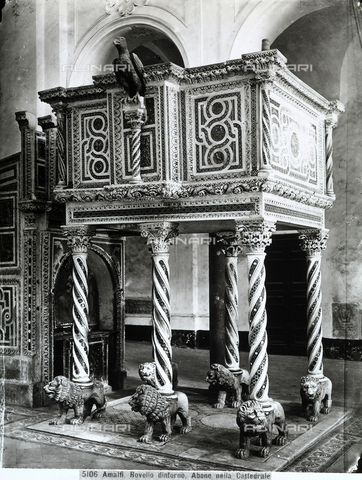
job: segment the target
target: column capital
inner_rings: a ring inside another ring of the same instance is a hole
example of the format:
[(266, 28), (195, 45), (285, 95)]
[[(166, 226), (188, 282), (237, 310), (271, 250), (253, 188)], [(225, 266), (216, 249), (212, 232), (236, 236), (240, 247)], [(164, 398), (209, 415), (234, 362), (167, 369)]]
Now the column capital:
[(26, 111), (20, 111), (15, 113), (16, 120), (18, 123), (20, 131), (23, 128), (28, 128), (34, 130), (36, 129), (37, 121), (36, 117), (33, 113)]
[(321, 255), (322, 250), (326, 250), (327, 242), (329, 235), (329, 229), (310, 229), (308, 230), (304, 230), (299, 232), (300, 248), (305, 251), (307, 255), (311, 256), (316, 255)]
[(275, 222), (268, 221), (264, 220), (249, 220), (251, 221), (240, 222), (236, 221), (236, 231), (240, 233), (240, 240), (242, 245), (248, 248), (249, 253), (263, 253), (266, 247), (271, 244), (271, 240), (272, 234), (276, 229)]
[(87, 253), (89, 247), (91, 243), (91, 238), (95, 233), (90, 227), (85, 225), (79, 226), (68, 226), (62, 227), (65, 235), (67, 239), (68, 248), (72, 251), (73, 254)]
[(124, 112), (125, 118), (130, 124), (132, 129), (139, 129), (142, 127), (146, 120), (146, 109), (143, 107), (134, 107), (136, 106), (128, 107), (124, 106), (123, 110)]
[(56, 115), (51, 114), (50, 115), (42, 116), (43, 117), (38, 117), (38, 125), (41, 127), (44, 132), (48, 130), (49, 129), (56, 128), (57, 126), (57, 120), (55, 116)]
[(146, 223), (140, 225), (141, 235), (142, 236), (147, 238), (147, 244), (151, 246), (152, 253), (155, 254), (168, 253), (169, 249), (169, 246), (173, 244), (173, 239), (179, 234), (178, 227), (178, 223), (166, 222), (159, 222), (157, 223)]
[(222, 244), (221, 248), (224, 254), (228, 257), (237, 257), (242, 250), (240, 238), (240, 232), (235, 232), (230, 231), (230, 232), (216, 232), (217, 238), (218, 243)]

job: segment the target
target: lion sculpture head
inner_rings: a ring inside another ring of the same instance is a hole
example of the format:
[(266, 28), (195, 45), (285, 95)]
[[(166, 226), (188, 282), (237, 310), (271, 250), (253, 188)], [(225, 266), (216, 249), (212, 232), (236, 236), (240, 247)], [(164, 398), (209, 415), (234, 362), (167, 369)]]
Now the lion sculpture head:
[(168, 399), (160, 394), (158, 390), (153, 387), (149, 385), (139, 385), (132, 396), (128, 403), (133, 411), (138, 412), (145, 416), (154, 422), (161, 421), (168, 413), (170, 404)]
[(156, 385), (155, 381), (156, 375), (156, 366), (155, 362), (146, 362), (139, 365), (139, 375), (142, 381), (149, 385), (153, 386), (154, 388)]
[(242, 404), (239, 408), (237, 412), (237, 423), (240, 428), (245, 425), (253, 425), (257, 426), (266, 427), (267, 423), (267, 418), (260, 402), (253, 400), (248, 400)]
[(63, 376), (57, 376), (43, 388), (48, 398), (52, 399), (57, 402), (59, 402), (71, 408), (76, 404), (83, 402), (82, 391), (80, 387), (72, 382), (67, 378)]
[(210, 369), (207, 374), (206, 381), (212, 385), (220, 386), (230, 390), (235, 388), (235, 377), (227, 368), (220, 364), (215, 364), (210, 365)]
[(309, 400), (313, 400), (318, 397), (321, 391), (321, 385), (319, 379), (312, 376), (305, 376), (301, 378), (301, 391), (305, 398)]

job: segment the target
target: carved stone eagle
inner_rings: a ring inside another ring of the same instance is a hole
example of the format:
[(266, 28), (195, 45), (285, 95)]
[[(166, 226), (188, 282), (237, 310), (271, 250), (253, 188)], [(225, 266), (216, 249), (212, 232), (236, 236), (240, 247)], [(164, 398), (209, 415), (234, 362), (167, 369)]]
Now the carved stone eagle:
[(130, 53), (127, 47), (127, 43), (125, 37), (117, 37), (113, 42), (119, 53), (119, 57), (113, 61), (115, 75), (118, 82), (124, 89), (130, 98), (132, 99), (137, 96), (143, 97), (145, 93), (145, 84), (143, 76), (144, 68), (142, 63), (138, 56), (134, 53)]

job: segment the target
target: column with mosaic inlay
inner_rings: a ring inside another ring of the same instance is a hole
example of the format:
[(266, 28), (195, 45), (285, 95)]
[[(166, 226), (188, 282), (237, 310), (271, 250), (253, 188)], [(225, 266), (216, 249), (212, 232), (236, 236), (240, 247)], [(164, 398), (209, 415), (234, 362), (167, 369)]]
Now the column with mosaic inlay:
[(92, 232), (87, 226), (77, 226), (75, 227), (65, 227), (64, 232), (68, 241), (68, 246), (72, 252), (73, 262), (73, 327), (72, 331), (73, 335), (73, 345), (72, 356), (73, 360), (72, 373), (72, 381), (78, 384), (82, 387), (87, 387), (93, 384), (90, 379), (88, 332), (89, 334), (88, 317), (89, 310), (88, 301), (88, 273), (87, 258)]
[(329, 111), (325, 119), (325, 143), (326, 165), (326, 194), (333, 198), (335, 197), (334, 193), (333, 178), (333, 146), (332, 139), (333, 129), (337, 126), (338, 118), (339, 114), (344, 111), (344, 107), (342, 103), (337, 100), (330, 102)]
[(55, 108), (57, 121), (56, 149), (57, 159), (57, 187), (65, 187), (67, 184), (67, 174), (66, 151), (66, 109), (65, 105), (60, 105)]
[(261, 144), (260, 148), (261, 154), (261, 163), (260, 167), (261, 171), (267, 172), (272, 169), (270, 161), (271, 161), (271, 108), (270, 93), (273, 77), (273, 72), (268, 72), (261, 76), (261, 79), (256, 80), (259, 90), (260, 107), (261, 131)]
[(248, 317), (249, 319), (249, 340), (250, 388), (250, 399), (259, 401), (266, 410), (270, 409), (268, 366), (267, 343), (267, 333), (266, 329), (267, 325), (266, 300), (265, 277), (265, 247), (271, 244), (271, 239), (273, 231), (275, 231), (275, 223), (262, 220), (254, 220), (256, 221), (237, 222), (237, 229), (240, 233), (240, 240), (242, 245), (246, 247), (249, 287), (248, 291), (249, 309)]
[(309, 230), (305, 230), (299, 233), (300, 246), (302, 250), (306, 252), (307, 268), (307, 319), (308, 323), (307, 332), (308, 373), (308, 374), (320, 379), (324, 378), (323, 371), (323, 357), (322, 334), (322, 306), (321, 277), (321, 251), (325, 250), (328, 237), (328, 230), (324, 229), (313, 229)]
[(141, 224), (141, 235), (147, 238), (147, 244), (150, 245), (153, 259), (153, 286), (152, 291), (153, 309), (152, 313), (153, 331), (152, 338), (154, 357), (156, 368), (156, 387), (162, 394), (173, 394), (172, 379), (172, 356), (171, 341), (172, 333), (170, 323), (171, 318), (170, 297), (169, 246), (173, 243), (174, 237), (178, 235), (178, 224), (168, 222)]
[(124, 110), (125, 118), (130, 125), (132, 133), (131, 142), (131, 167), (132, 177), (129, 183), (137, 184), (142, 183), (141, 172), (141, 129), (145, 122), (146, 116), (146, 110), (144, 107), (136, 108), (133, 106), (123, 106)]
[(232, 373), (237, 374), (241, 372), (240, 366), (239, 345), (238, 318), (238, 278), (237, 263), (238, 255), (242, 249), (240, 243), (239, 234), (234, 232), (223, 232), (218, 233), (219, 241), (223, 244), (222, 249), (225, 256), (225, 279), (226, 283), (225, 298), (225, 365)]

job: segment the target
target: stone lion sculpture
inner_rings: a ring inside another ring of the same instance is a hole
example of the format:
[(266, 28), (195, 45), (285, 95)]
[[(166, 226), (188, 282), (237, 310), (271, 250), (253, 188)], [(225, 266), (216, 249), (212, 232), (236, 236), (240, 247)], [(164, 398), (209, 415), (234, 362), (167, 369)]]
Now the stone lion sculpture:
[[(49, 398), (59, 403), (60, 416), (53, 419), (49, 424), (52, 425), (58, 425), (66, 423), (67, 413), (69, 409), (74, 409), (74, 418), (70, 419), (70, 424), (81, 424), (88, 415), (94, 418), (99, 418), (102, 412), (106, 407), (106, 401), (104, 393), (104, 388), (102, 383), (94, 380), (92, 389), (87, 388), (82, 390), (80, 386), (74, 383), (64, 376), (56, 376), (53, 380), (44, 387), (44, 391)], [(96, 406), (96, 410), (92, 411), (94, 405)]]
[(309, 375), (301, 378), (301, 386), (300, 391), (302, 402), (302, 413), (309, 421), (314, 422), (318, 421), (319, 413), (327, 414), (330, 413), (332, 402), (331, 393), (332, 395), (332, 383), (326, 376), (321, 380), (313, 376)]
[(163, 434), (159, 436), (159, 441), (166, 442), (170, 440), (174, 423), (178, 414), (183, 424), (179, 434), (185, 434), (191, 431), (191, 419), (188, 413), (188, 398), (183, 392), (177, 392), (169, 398), (163, 395), (155, 388), (149, 385), (139, 385), (130, 400), (129, 403), (133, 411), (138, 412), (145, 416), (147, 420), (145, 427), (144, 433), (138, 440), (145, 443), (151, 442), (155, 423), (160, 422), (162, 427)]
[(207, 374), (206, 381), (218, 391), (218, 398), (217, 403), (212, 406), (215, 408), (224, 408), (227, 399), (230, 399), (232, 408), (238, 408), (242, 402), (248, 399), (249, 391), (249, 374), (246, 370), (242, 370), (240, 375), (235, 376), (225, 367), (223, 365), (215, 363), (210, 366), (210, 369)]
[[(139, 376), (143, 382), (156, 388), (156, 380), (155, 382), (156, 374), (156, 362), (146, 362), (139, 365)], [(178, 365), (174, 362), (172, 362), (172, 370), (173, 374), (172, 385), (173, 389), (176, 389), (178, 385)]]
[[(252, 437), (256, 437), (256, 445), (262, 447), (259, 451), (259, 456), (264, 457), (269, 457), (272, 442), (277, 445), (283, 445), (286, 443), (287, 433), (285, 421), (285, 416), (283, 408), (279, 402), (271, 400), (272, 410), (264, 410), (261, 403), (255, 400), (248, 400), (241, 405), (237, 412), (237, 424), (240, 430), (240, 435), (239, 448), (235, 453), (235, 457), (241, 459), (247, 459), (250, 454), (250, 442)], [(273, 425), (275, 425), (278, 431), (276, 438), (272, 440), (273, 432)]]

